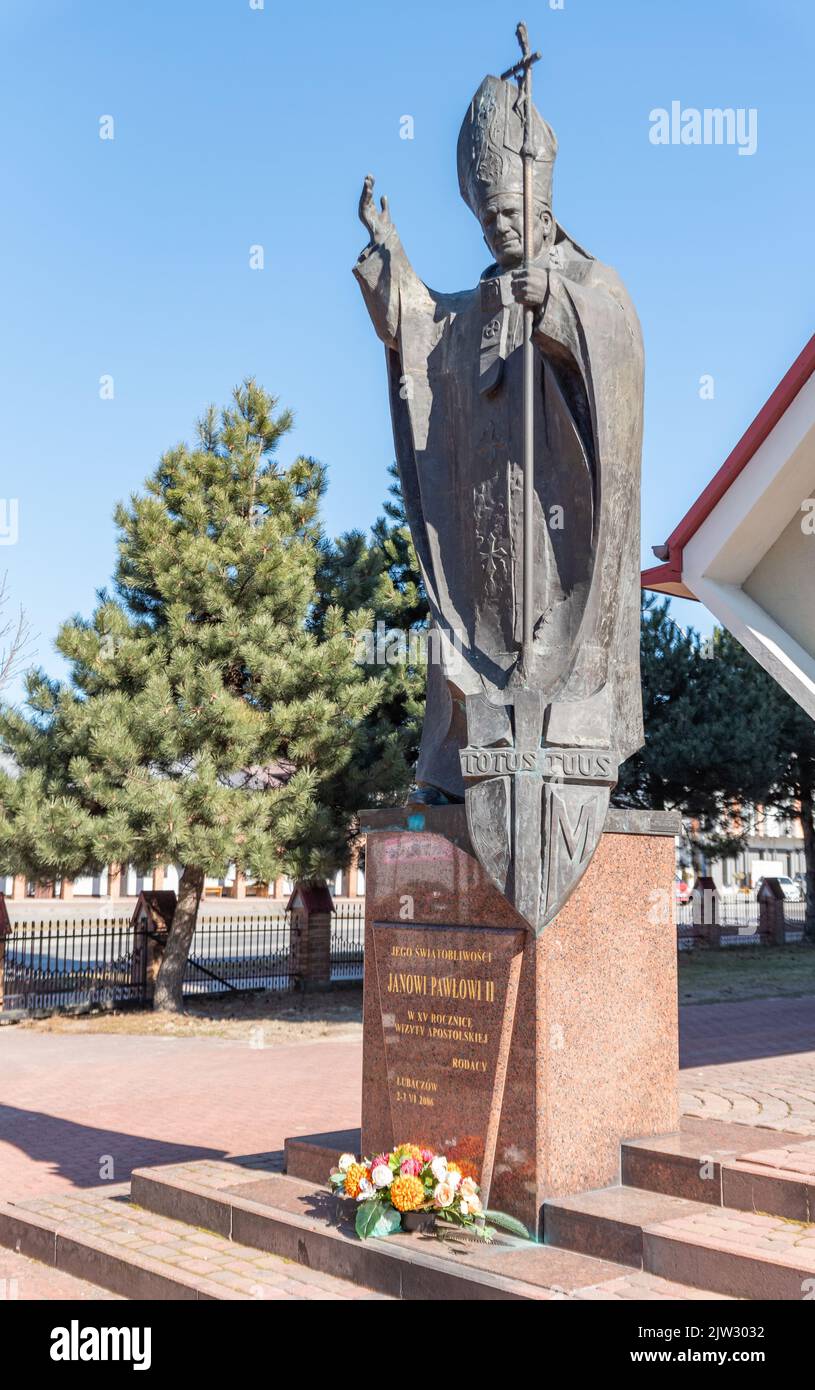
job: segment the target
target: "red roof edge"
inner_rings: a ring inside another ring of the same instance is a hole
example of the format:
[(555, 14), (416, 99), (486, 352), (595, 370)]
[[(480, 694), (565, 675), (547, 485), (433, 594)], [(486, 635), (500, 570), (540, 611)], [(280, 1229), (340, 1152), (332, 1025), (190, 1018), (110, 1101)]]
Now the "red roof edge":
[(641, 581), (644, 588), (660, 588), (667, 583), (682, 586), (682, 555), (683, 549), (765, 441), (815, 370), (815, 335), (813, 335), (728, 457), (666, 541), (667, 558), (665, 564), (643, 571)]
[(677, 597), (681, 597), (695, 600), (696, 596), (689, 590), (682, 579), (681, 568), (681, 551), (677, 551), (663, 564), (641, 571), (641, 587), (648, 590), (665, 593)]

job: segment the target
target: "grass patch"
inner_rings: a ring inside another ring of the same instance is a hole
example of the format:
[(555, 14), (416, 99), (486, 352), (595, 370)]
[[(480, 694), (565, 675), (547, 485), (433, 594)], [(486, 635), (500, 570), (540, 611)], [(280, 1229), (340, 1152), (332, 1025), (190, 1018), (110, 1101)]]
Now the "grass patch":
[(727, 947), (719, 949), (701, 948), (679, 952), (679, 1002), (683, 1004), (703, 1004), (778, 997), (799, 997), (815, 993), (815, 949), (807, 944), (782, 947)]
[(358, 987), (315, 994), (261, 992), (205, 998), (190, 997), (182, 1014), (160, 1013), (139, 1009), (91, 1013), (78, 1016), (55, 1015), (45, 1019), (28, 1021), (17, 1026), (43, 1032), (133, 1034), (185, 1038), (205, 1037), (247, 1041), (257, 1047), (281, 1045), (310, 1041), (352, 1039), (361, 1038), (362, 990)]

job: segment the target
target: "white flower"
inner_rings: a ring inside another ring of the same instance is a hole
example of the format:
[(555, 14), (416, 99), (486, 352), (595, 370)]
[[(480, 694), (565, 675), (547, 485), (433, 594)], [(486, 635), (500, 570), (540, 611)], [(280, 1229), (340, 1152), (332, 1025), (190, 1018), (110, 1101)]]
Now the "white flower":
[(372, 1197), (376, 1194), (376, 1190), (372, 1183), (365, 1178), (360, 1181), (358, 1196), (356, 1200), (360, 1202), (364, 1201)]
[(449, 1183), (453, 1188), (454, 1190), (458, 1190), (462, 1180), (462, 1176), (459, 1170), (453, 1169), (448, 1169), (445, 1175), (445, 1181)]
[(340, 1155), (338, 1163), (338, 1167), (341, 1172), (345, 1173), (356, 1161), (355, 1155), (347, 1153)]
[(434, 1191), (434, 1202), (437, 1207), (442, 1208), (446, 1208), (452, 1205), (455, 1197), (455, 1193), (451, 1183), (444, 1181), (440, 1181)]
[(465, 1216), (469, 1214), (469, 1208), (468, 1204), (465, 1200), (461, 1200), (459, 1209), (462, 1216)]
[(372, 1180), (375, 1187), (379, 1189), (385, 1188), (389, 1186), (393, 1179), (393, 1174), (389, 1165), (383, 1164), (378, 1164), (372, 1171)]
[(431, 1167), (432, 1173), (438, 1184), (444, 1182), (447, 1177), (448, 1163), (446, 1157), (439, 1155), (432, 1160)]
[(470, 1177), (466, 1177), (461, 1181), (460, 1188), (461, 1196), (466, 1199), (471, 1201), (473, 1197), (477, 1195), (478, 1191), (478, 1186), (474, 1179)]

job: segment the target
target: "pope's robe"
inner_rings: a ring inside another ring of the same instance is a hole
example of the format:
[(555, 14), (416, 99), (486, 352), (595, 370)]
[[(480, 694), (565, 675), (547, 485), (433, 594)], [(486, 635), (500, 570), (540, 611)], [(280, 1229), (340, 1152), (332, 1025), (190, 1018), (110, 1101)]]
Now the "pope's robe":
[[(458, 751), (468, 743), (464, 696), (481, 694), (499, 705), (520, 648), (523, 616), (523, 309), (512, 299), (510, 274), (492, 265), (474, 290), (444, 295), (428, 288), (415, 274), (392, 224), (379, 242), (364, 249), (355, 269), (377, 334), (386, 346), (395, 447), (405, 505), (429, 601), (436, 636), (431, 640), (427, 706), (416, 780), (456, 798), (464, 794)], [(534, 318), (535, 374), (534, 659), (530, 684), (541, 690), (547, 711), (544, 734), (547, 744), (611, 749), (622, 761), (643, 743), (639, 674), (639, 485), (641, 452), (643, 352), (638, 318), (616, 273), (590, 256), (559, 229), (557, 242), (538, 263), (547, 270), (548, 294)]]

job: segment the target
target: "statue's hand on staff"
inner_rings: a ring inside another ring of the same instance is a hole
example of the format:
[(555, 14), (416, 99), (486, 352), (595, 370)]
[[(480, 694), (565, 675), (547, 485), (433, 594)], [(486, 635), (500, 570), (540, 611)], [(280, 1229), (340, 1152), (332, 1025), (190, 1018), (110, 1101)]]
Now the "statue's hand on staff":
[(369, 233), (372, 246), (381, 243), (387, 231), (392, 225), (389, 211), (388, 200), (386, 196), (381, 197), (379, 210), (373, 196), (375, 180), (373, 176), (369, 174), (365, 179), (359, 205), (359, 217)]
[(516, 301), (531, 309), (538, 309), (544, 304), (548, 291), (548, 271), (543, 268), (534, 266), (517, 270), (512, 274), (511, 281), (512, 292)]

